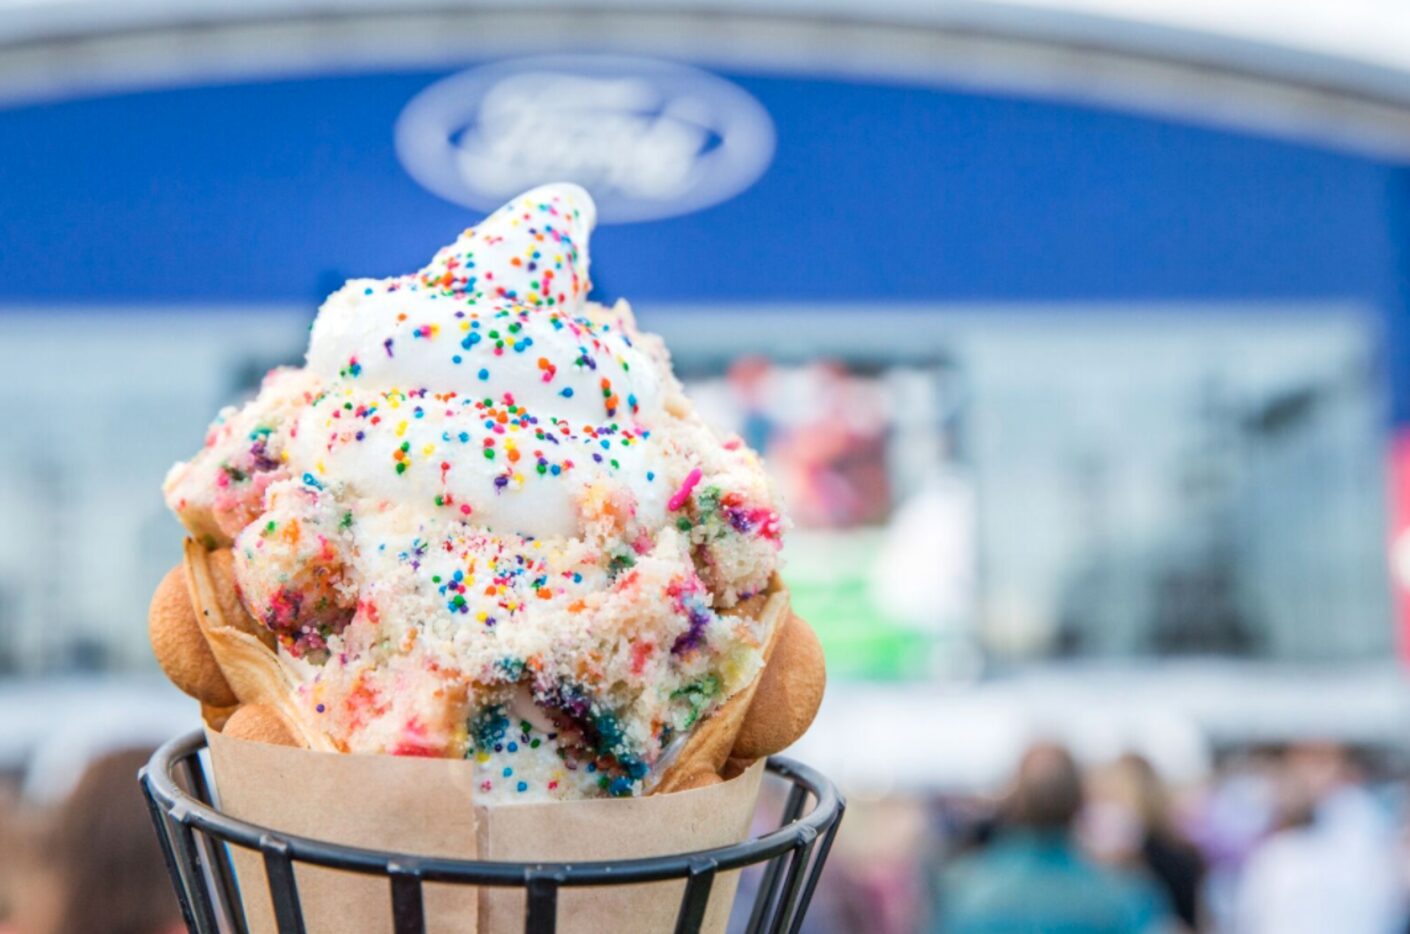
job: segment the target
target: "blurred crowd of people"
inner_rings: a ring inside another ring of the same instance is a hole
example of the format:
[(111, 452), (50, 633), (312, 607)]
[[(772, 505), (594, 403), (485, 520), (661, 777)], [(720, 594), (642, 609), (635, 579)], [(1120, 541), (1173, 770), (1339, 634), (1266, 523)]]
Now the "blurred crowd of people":
[(1060, 744), (1040, 743), (1025, 752), (1006, 790), (990, 798), (952, 797), (855, 801), (848, 822), (872, 824), (857, 836), (885, 835), (892, 847), (850, 847), (845, 833), (806, 929), (822, 934), (849, 932), (957, 934), (1126, 934), (1206, 932), (1217, 934), (1402, 934), (1410, 929), (1410, 827), (1404, 807), (1403, 782), (1375, 776), (1352, 751), (1334, 743), (1314, 743), (1230, 755), (1209, 782), (1171, 790), (1148, 761), (1134, 754), (1083, 767)]
[(153, 750), (135, 747), (104, 754), (89, 764), (73, 790), (52, 808), (27, 805), (0, 783), (0, 934), (173, 934), (185, 930), (149, 815), (135, 777)]
[[(1061, 745), (1040, 742), (1024, 753), (1007, 788), (991, 797), (942, 797), (929, 800), (906, 795), (855, 801), (804, 929), (813, 934), (1137, 934), (1191, 932), (1226, 934), (1406, 934), (1410, 929), (1410, 833), (1399, 781), (1377, 780), (1352, 752), (1334, 743), (1313, 743), (1229, 757), (1210, 781), (1193, 788), (1170, 789), (1147, 760), (1132, 754), (1084, 767)], [(52, 807), (27, 805), (0, 782), (0, 934), (173, 934), (183, 927), (135, 776), (151, 750), (136, 748), (101, 755), (88, 766), (73, 791)]]

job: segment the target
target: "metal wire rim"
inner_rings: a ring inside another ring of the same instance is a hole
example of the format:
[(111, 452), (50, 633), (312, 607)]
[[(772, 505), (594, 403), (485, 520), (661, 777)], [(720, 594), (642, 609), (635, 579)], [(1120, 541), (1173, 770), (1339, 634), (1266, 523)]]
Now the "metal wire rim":
[[(804, 764), (782, 757), (770, 757), (765, 768), (791, 785), (780, 829), (742, 843), (673, 855), (623, 860), (565, 863), (529, 863), (455, 859), (392, 853), (342, 845), (276, 831), (222, 814), (208, 803), (211, 796), (197, 755), (206, 744), (204, 732), (196, 730), (163, 744), (139, 774), (190, 931), (217, 931), (213, 901), (224, 900), (228, 911), (238, 907), (226, 854), (199, 848), (194, 833), (263, 854), (279, 930), (299, 934), (304, 930), (293, 871), (294, 862), (389, 878), (396, 933), (423, 931), (421, 884), (430, 882), (526, 888), (528, 896), (525, 930), (536, 934), (555, 930), (557, 889), (677, 880), (687, 881), (677, 920), (676, 932), (699, 930), (715, 874), (768, 862), (750, 919), (749, 931), (797, 931), (845, 810), (843, 797), (825, 776)], [(216, 892), (207, 891), (201, 864), (214, 869)], [(180, 787), (174, 772), (183, 768), (191, 793)], [(802, 812), (810, 797), (816, 802), (806, 815)], [(781, 878), (785, 854), (789, 854), (786, 877)]]

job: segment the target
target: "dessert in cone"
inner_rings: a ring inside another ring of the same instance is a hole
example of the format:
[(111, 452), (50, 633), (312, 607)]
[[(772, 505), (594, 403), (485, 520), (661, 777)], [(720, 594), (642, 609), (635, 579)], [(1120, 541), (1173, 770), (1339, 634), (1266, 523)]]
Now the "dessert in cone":
[(661, 339), (638, 328), (629, 305), (591, 302), (587, 242), (596, 211), (586, 191), (552, 184), (522, 195), (436, 253), (430, 264), (408, 276), (352, 280), (328, 298), (313, 325), (304, 367), (271, 370), (255, 400), (221, 411), (198, 454), (171, 469), (165, 499), (189, 531), (182, 568), (165, 578), (153, 599), (150, 628), (154, 650), (175, 684), (201, 701), (208, 724), (231, 735), (342, 753), (469, 759), (484, 802), (554, 800), (668, 792), (705, 785), (793, 742), (812, 721), (824, 682), (822, 654), (809, 627), (791, 614), (778, 556), (787, 525), (760, 459), (740, 439), (712, 431), (687, 398)]

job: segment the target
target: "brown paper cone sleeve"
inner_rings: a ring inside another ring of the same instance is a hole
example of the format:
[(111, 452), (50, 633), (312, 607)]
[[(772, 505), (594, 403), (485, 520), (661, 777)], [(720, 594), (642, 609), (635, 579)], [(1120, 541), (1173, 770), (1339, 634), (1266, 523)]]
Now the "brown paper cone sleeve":
[[(690, 852), (741, 842), (747, 835), (763, 776), (760, 763), (730, 781), (679, 794), (631, 798), (485, 806), (476, 801), (477, 780), (472, 763), (460, 760), (331, 754), (245, 741), (208, 731), (213, 774), (222, 811), (233, 817), (282, 832), (389, 853), (532, 863), (630, 859)], [(567, 934), (642, 934), (672, 931), (685, 882), (670, 882), (560, 890), (556, 929)], [(297, 865), (296, 880), (308, 934), (377, 933), (391, 931), (387, 879)], [(525, 902), (523, 891), (429, 884), (425, 891), (426, 926), (428, 931), (487, 934), (523, 931)], [(249, 928), (256, 934), (276, 931), (262, 859), (256, 852), (231, 848)], [(724, 931), (739, 876), (726, 872), (714, 881), (702, 931), (713, 934)]]

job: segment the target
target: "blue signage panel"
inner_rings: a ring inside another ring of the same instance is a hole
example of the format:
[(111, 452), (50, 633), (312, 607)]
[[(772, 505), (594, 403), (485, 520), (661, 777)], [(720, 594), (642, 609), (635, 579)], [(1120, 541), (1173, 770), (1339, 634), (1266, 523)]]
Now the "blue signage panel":
[(1391, 166), (1326, 150), (1068, 104), (812, 76), (712, 75), (676, 64), (583, 58), (535, 60), (463, 71), (357, 74), (168, 89), (14, 107), (0, 112), (0, 301), (107, 302), (313, 301), (337, 277), (407, 271), (506, 193), (548, 172), (573, 170), (607, 201), (606, 219), (630, 221), (600, 232), (593, 245), (600, 288), (644, 300), (718, 301), (969, 300), (1294, 297), (1383, 295), (1392, 261), (1386, 202)]
[[(595, 191), (605, 223), (592, 242), (599, 297), (663, 303), (806, 302), (811, 309), (842, 302), (1209, 301), (1351, 299), (1390, 312), (1388, 359), (1398, 390), (1410, 386), (1410, 338), (1402, 334), (1403, 168), (1324, 148), (1062, 102), (824, 76), (722, 73), (647, 59), (582, 56), (525, 58), (437, 71), (345, 74), (181, 87), (9, 106), (0, 116), (0, 304), (94, 304), (313, 303), (347, 276), (403, 273), (507, 196), (540, 181), (570, 177)], [(1396, 391), (1397, 420), (1410, 420), (1410, 392)]]

